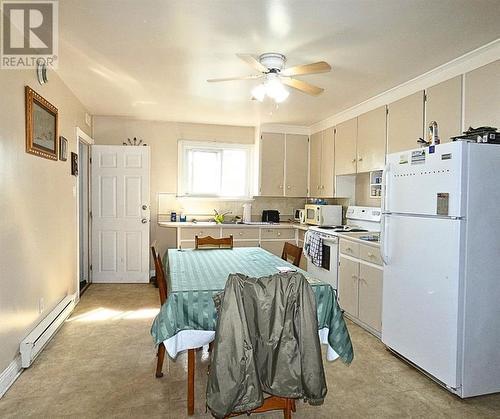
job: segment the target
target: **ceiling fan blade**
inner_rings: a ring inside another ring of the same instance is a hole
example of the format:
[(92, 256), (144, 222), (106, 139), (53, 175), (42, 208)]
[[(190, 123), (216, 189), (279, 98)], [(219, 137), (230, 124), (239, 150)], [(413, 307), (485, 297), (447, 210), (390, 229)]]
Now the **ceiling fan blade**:
[(323, 61), (318, 62), (304, 65), (300, 65), (288, 68), (280, 72), (281, 75), (288, 76), (292, 76), (309, 74), (313, 74), (327, 72), (331, 71), (331, 66), (327, 63)]
[(280, 77), (282, 83), (288, 86), (310, 95), (316, 96), (322, 93), (324, 89), (313, 85), (304, 81), (292, 78), (286, 77)]
[(222, 78), (212, 79), (208, 79), (207, 82), (221, 82), (237, 80), (242, 80), (257, 79), (263, 77), (262, 73), (257, 75), (253, 75), (237, 77)]
[(249, 54), (237, 54), (237, 56), (248, 64), (256, 70), (260, 72), (265, 73), (269, 72), (269, 69), (260, 63), (253, 55)]

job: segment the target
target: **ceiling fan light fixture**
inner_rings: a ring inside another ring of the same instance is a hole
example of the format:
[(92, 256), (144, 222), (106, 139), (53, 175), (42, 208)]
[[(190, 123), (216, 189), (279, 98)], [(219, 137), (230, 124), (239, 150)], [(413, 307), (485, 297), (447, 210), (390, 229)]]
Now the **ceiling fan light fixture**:
[(264, 84), (259, 84), (252, 89), (251, 94), (253, 98), (260, 102), (263, 102), (264, 99), (266, 94), (266, 89)]
[(283, 91), (282, 89), (274, 98), (275, 102), (277, 103), (281, 103), (285, 101), (288, 98), (289, 94), (288, 90), (287, 89), (283, 87)]

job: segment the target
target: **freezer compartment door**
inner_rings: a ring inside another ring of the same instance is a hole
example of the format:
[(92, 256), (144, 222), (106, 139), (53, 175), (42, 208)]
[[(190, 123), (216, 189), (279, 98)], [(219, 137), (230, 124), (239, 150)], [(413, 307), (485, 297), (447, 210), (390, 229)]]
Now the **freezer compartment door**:
[(459, 241), (463, 220), (458, 220), (387, 215), (385, 224), (386, 256), (387, 264), (384, 269), (383, 290), (382, 340), (385, 344), (452, 388), (457, 388), (457, 355), (458, 315), (460, 248)]
[(465, 148), (464, 143), (458, 142), (437, 145), (434, 149), (428, 147), (396, 153), (389, 155), (384, 178), (386, 183), (385, 212), (431, 215), (451, 216), (458, 217), (463, 216), (463, 202), (465, 197), (462, 193), (462, 158)]

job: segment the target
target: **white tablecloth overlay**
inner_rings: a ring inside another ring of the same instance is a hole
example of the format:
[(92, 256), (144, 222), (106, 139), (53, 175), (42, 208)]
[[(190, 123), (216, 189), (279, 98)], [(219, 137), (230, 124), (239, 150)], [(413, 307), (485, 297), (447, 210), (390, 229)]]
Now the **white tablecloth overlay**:
[[(207, 345), (215, 339), (215, 331), (195, 330), (184, 330), (179, 332), (174, 336), (164, 341), (165, 348), (170, 357), (175, 358), (179, 353), (189, 349), (195, 349)], [(318, 331), (320, 343), (328, 345), (327, 350), (327, 361), (335, 361), (339, 356), (328, 343), (328, 338), (329, 328), (324, 327)]]

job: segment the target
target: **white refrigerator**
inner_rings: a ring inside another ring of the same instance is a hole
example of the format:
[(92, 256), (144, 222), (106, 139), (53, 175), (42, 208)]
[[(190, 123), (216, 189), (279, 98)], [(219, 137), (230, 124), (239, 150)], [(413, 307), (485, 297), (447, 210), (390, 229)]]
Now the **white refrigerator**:
[(500, 391), (500, 145), (454, 142), (435, 146), (395, 153), (388, 156), (383, 178), (383, 188), (381, 234), (381, 251), (384, 262), (382, 340), (384, 344), (460, 397), (468, 397)]

